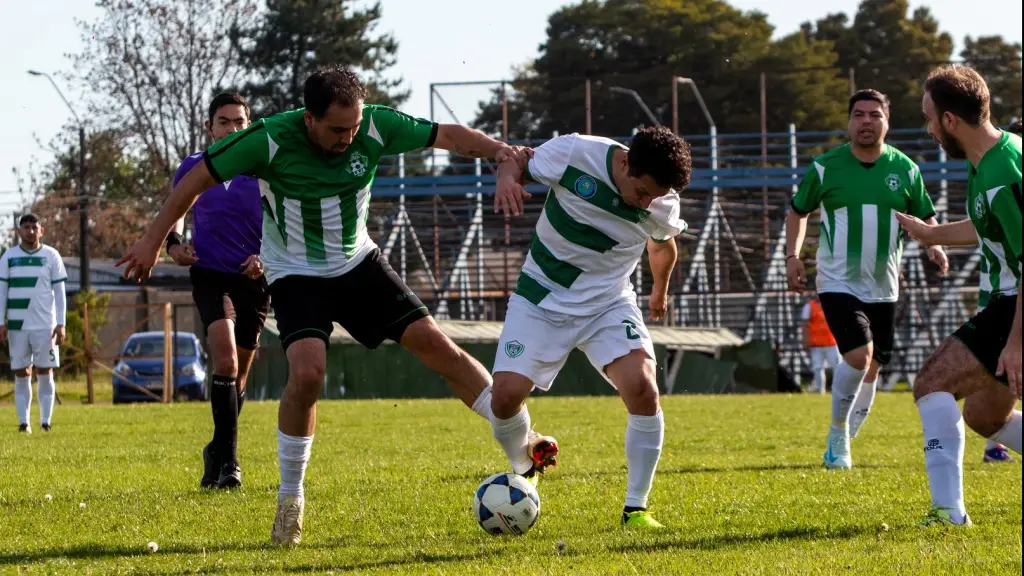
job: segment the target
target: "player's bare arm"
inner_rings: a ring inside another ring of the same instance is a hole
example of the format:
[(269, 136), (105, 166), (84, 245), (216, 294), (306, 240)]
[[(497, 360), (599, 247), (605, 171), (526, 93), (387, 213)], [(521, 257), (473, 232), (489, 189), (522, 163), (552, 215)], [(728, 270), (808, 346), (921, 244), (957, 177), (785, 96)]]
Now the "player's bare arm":
[(977, 234), (970, 219), (946, 224), (938, 224), (934, 218), (930, 218), (927, 222), (908, 214), (896, 213), (896, 218), (912, 238), (926, 246), (944, 245), (949, 246), (969, 246), (977, 244)]
[(439, 149), (443, 149), (464, 156), (474, 158), (489, 158), (501, 161), (505, 157), (497, 158), (498, 154), (503, 151), (507, 154), (514, 155), (510, 146), (503, 142), (496, 140), (477, 130), (457, 124), (439, 124), (437, 134), (433, 147)]
[(137, 282), (141, 282), (149, 278), (151, 271), (158, 259), (161, 246), (169, 232), (178, 220), (182, 219), (198, 198), (204, 191), (214, 186), (216, 182), (205, 163), (198, 163), (174, 188), (158, 215), (145, 234), (117, 261), (116, 266), (126, 264), (124, 278), (128, 279), (134, 276)]
[(787, 214), (786, 227), (786, 264), (788, 284), (791, 290), (803, 290), (806, 283), (806, 274), (803, 263), (799, 256), (806, 234), (807, 214), (801, 214), (796, 210), (791, 208)]
[(651, 321), (659, 321), (664, 317), (667, 311), (667, 304), (669, 284), (671, 273), (674, 268), (677, 258), (677, 248), (675, 239), (671, 238), (666, 241), (660, 242), (648, 238), (647, 247), (651, 270), (654, 282), (649, 303)]
[(533, 197), (523, 187), (526, 181), (524, 168), (514, 158), (509, 158), (499, 164), (497, 174), (497, 181), (494, 205), (494, 212), (498, 213), (500, 207), (506, 216), (518, 216), (524, 212), (524, 200)]
[[(175, 224), (168, 236), (168, 244), (167, 253), (179, 266), (190, 266), (198, 261), (194, 248), (189, 244), (185, 244), (181, 242), (185, 226), (184, 218), (180, 218)], [(176, 238), (177, 242), (171, 243), (171, 236)]]

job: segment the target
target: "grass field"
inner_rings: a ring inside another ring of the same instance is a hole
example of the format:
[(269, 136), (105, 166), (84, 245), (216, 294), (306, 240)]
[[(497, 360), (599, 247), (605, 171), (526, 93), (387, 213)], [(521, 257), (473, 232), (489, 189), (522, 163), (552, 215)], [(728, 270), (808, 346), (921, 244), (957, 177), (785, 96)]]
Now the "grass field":
[[(245, 487), (233, 493), (199, 491), (200, 451), (212, 428), (208, 404), (84, 406), (70, 401), (56, 411), (54, 433), (17, 434), (11, 405), (0, 406), (0, 574), (128, 574), (602, 574), (1021, 574), (1022, 563), (1021, 464), (981, 465), (982, 440), (969, 434), (965, 482), (969, 510), (977, 526), (970, 529), (921, 529), (916, 524), (929, 507), (918, 418), (909, 394), (880, 394), (874, 413), (854, 446), (855, 470), (837, 473), (820, 469), (829, 399), (822, 396), (666, 397), (666, 443), (650, 504), (669, 529), (656, 536), (624, 534), (617, 524), (625, 485), (623, 408), (615, 398), (542, 398), (530, 401), (537, 429), (557, 436), (564, 452), (559, 465), (541, 481), (542, 517), (526, 537), (497, 539), (482, 532), (470, 512), (474, 489), (485, 476), (508, 467), (486, 424), (456, 401), (330, 401), (319, 405), (319, 426), (307, 477), (305, 538), (299, 549), (281, 550), (268, 546), (278, 479), (276, 460), (276, 403), (247, 403), (242, 413), (240, 451)], [(160, 544), (156, 554), (146, 552), (150, 540)]]

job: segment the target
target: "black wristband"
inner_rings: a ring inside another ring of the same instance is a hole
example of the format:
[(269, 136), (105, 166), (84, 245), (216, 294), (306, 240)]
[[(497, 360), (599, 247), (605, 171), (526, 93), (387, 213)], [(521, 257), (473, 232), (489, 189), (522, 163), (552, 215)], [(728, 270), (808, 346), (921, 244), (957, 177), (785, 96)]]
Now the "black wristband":
[(787, 263), (789, 259), (794, 258), (798, 258), (798, 256), (796, 255), (788, 255), (786, 258)]
[(166, 241), (165, 246), (168, 251), (173, 246), (182, 244), (183, 240), (182, 236), (178, 232), (173, 231), (168, 234)]

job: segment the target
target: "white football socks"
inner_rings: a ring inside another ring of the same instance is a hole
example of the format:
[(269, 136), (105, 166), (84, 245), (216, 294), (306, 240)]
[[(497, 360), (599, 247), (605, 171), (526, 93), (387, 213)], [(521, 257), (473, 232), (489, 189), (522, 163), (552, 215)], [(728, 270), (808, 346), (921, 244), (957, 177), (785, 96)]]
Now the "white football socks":
[[(1021, 455), (1022, 445), (1022, 412), (1019, 410), (1014, 410), (1008, 422), (996, 433), (989, 438), (989, 442), (1003, 445)], [(987, 444), (986, 450), (990, 448)]]
[(25, 425), (29, 424), (30, 412), (32, 397), (31, 377), (25, 377), (15, 376), (15, 382), (14, 391), (16, 410), (19, 420), (19, 424)]
[(491, 406), (492, 392), (492, 386), (488, 385), (485, 389), (482, 390), (473, 404), (472, 410), (488, 421), (490, 421), (492, 416)]
[(847, 363), (842, 361), (833, 373), (832, 400), (832, 427), (838, 430), (848, 429), (850, 416), (859, 389), (867, 370), (857, 370)]
[(528, 450), (528, 436), (531, 420), (527, 409), (524, 404), (519, 412), (511, 418), (503, 420), (492, 416), (491, 421), (494, 437), (502, 446), (515, 474), (525, 474), (534, 466)]
[(311, 454), (311, 448), (314, 437), (289, 436), (278, 430), (278, 438), (279, 444), (278, 453), (281, 482), (279, 492), (279, 497), (285, 495), (304, 496), (303, 484), (305, 471)]
[(853, 405), (852, 412), (849, 419), (850, 425), (850, 437), (855, 438), (870, 412), (875, 397), (877, 378), (875, 382), (862, 382)]
[(965, 437), (965, 427), (955, 396), (946, 392), (933, 392), (919, 399), (917, 405), (922, 423), (924, 438), (924, 451), (926, 470), (928, 475), (933, 507), (939, 507), (946, 510), (955, 524), (964, 524), (967, 515), (964, 502), (963, 489), (963, 461)]
[(48, 426), (51, 422), (51, 418), (54, 406), (55, 394), (55, 384), (53, 371), (47, 373), (38, 375), (38, 402), (40, 410), (40, 423)]
[(663, 415), (661, 411), (654, 416), (629, 415), (625, 439), (625, 449), (628, 466), (628, 476), (625, 506), (632, 507), (646, 508), (648, 495), (652, 486), (653, 479), (662, 449), (664, 437), (664, 424)]

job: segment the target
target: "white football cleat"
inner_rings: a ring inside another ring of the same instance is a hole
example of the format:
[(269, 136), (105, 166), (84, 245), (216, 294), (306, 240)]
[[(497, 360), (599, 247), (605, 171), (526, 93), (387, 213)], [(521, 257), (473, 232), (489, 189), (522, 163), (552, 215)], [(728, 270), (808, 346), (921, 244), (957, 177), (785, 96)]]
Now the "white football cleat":
[(271, 535), (272, 544), (283, 546), (293, 546), (299, 544), (301, 540), (304, 511), (304, 497), (292, 495), (281, 495), (278, 499), (277, 509)]
[(830, 431), (827, 439), (828, 445), (823, 457), (823, 463), (826, 468), (833, 469), (847, 469), (852, 468), (852, 459), (850, 453), (850, 440), (848, 430), (840, 430), (830, 427)]

